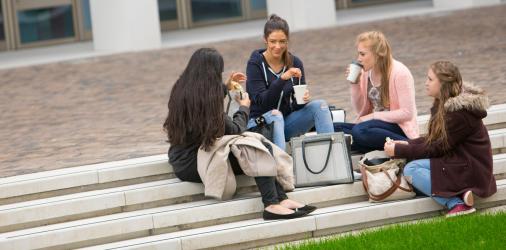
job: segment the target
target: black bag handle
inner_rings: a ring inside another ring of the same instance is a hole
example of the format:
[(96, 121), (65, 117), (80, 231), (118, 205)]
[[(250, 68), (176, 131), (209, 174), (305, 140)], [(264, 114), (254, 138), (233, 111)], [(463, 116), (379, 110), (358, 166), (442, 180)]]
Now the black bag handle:
[(230, 107), (231, 101), (232, 103), (232, 98), (229, 91), (227, 90), (228, 101), (227, 105), (225, 114), (226, 113), (228, 115)]
[[(330, 156), (332, 149), (333, 138), (331, 137), (329, 138), (323, 138), (321, 139), (308, 142), (307, 142), (303, 140), (302, 143), (302, 155), (304, 163), (305, 166), (308, 171), (313, 174), (319, 174), (323, 172), (327, 167)], [(323, 141), (329, 141), (329, 147), (325, 163), (323, 167), (320, 171), (314, 171), (309, 167), (307, 163), (305, 153), (306, 155), (305, 148), (306, 143), (322, 142)]]

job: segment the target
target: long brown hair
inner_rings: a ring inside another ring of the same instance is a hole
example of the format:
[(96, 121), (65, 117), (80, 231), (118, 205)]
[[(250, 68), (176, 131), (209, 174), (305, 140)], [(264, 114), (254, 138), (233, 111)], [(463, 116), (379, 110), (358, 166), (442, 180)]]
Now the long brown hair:
[(448, 152), (449, 146), (445, 120), (446, 120), (446, 113), (444, 105), (448, 99), (459, 95), (462, 91), (462, 78), (458, 67), (448, 61), (437, 61), (430, 65), (430, 67), (440, 82), (440, 92), (434, 101), (433, 106), (436, 110), (435, 114), (432, 114), (429, 123), (428, 134), (426, 138), (426, 144), (429, 145), (433, 143), (441, 143), (444, 152)]
[(389, 82), (392, 64), (393, 64), (392, 50), (388, 41), (382, 32), (378, 31), (367, 31), (369, 32), (364, 32), (358, 35), (356, 41), (356, 45), (362, 42), (366, 42), (371, 51), (374, 55), (376, 59), (376, 63), (380, 70), (382, 76), (381, 81), (380, 91), (382, 103), (384, 107), (389, 107)]
[[(284, 19), (280, 17), (275, 14), (272, 14), (267, 21), (264, 26), (264, 38), (266, 41), (268, 37), (272, 32), (277, 31), (282, 31), (286, 36), (289, 41), (289, 28), (288, 23)], [(292, 57), (288, 51), (288, 45), (287, 43), (286, 49), (282, 55), (283, 61), (287, 69), (291, 68), (293, 65), (293, 61)]]
[(172, 145), (178, 145), (199, 144), (207, 151), (217, 138), (223, 136), (225, 127), (223, 105), (224, 93), (222, 83), (223, 59), (219, 52), (211, 48), (201, 48), (194, 52), (182, 74), (176, 82), (172, 89), (168, 103), (168, 115), (163, 125), (164, 130), (167, 134), (168, 138), (168, 142)]

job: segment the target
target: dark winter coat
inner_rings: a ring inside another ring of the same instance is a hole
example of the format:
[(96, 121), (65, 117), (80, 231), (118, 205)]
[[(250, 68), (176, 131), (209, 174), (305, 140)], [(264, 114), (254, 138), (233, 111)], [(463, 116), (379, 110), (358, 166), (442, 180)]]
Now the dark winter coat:
[[(447, 197), (457, 196), (469, 190), (481, 197), (489, 197), (497, 191), (496, 182), (493, 173), (493, 161), (490, 138), (482, 120), (487, 115), (488, 99), (481, 88), (465, 83), (463, 92), (458, 96), (448, 99), (444, 106), (446, 112), (446, 128), (450, 149), (449, 153), (444, 154), (440, 143), (425, 144), (425, 138), (422, 137), (409, 141), (409, 145), (395, 144), (395, 156), (410, 159), (430, 158), (431, 172), (432, 194), (436, 196)], [(436, 111), (435, 106), (431, 110), (433, 116)]]

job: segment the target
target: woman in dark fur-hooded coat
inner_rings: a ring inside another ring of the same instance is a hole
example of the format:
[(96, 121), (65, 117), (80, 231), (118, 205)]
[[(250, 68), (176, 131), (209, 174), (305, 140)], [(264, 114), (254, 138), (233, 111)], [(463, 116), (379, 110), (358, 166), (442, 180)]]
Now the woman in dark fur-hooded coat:
[[(406, 176), (413, 176), (413, 186), (423, 193), (433, 197), (436, 201), (450, 210), (449, 215), (452, 215), (452, 209), (456, 209), (463, 213), (474, 211), (472, 193), (481, 197), (488, 197), (496, 192), (496, 183), (493, 173), (493, 160), (490, 139), (486, 128), (481, 120), (486, 117), (489, 104), (488, 98), (482, 89), (471, 84), (463, 84), (461, 76), (457, 67), (448, 61), (439, 61), (430, 66), (426, 85), (428, 94), (435, 98), (429, 123), (429, 131), (427, 135), (407, 142), (385, 143), (385, 151), (392, 156), (418, 160), (408, 163), (403, 171)], [(431, 178), (424, 182), (424, 175)]]

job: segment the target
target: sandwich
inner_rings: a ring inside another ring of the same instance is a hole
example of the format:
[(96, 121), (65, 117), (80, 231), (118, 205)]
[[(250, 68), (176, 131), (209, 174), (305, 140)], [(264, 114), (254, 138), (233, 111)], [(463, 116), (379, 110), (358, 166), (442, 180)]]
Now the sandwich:
[(239, 92), (240, 98), (241, 100), (243, 97), (243, 93), (244, 91), (241, 84), (238, 82), (232, 80), (231, 82), (232, 88), (231, 90), (234, 90)]

